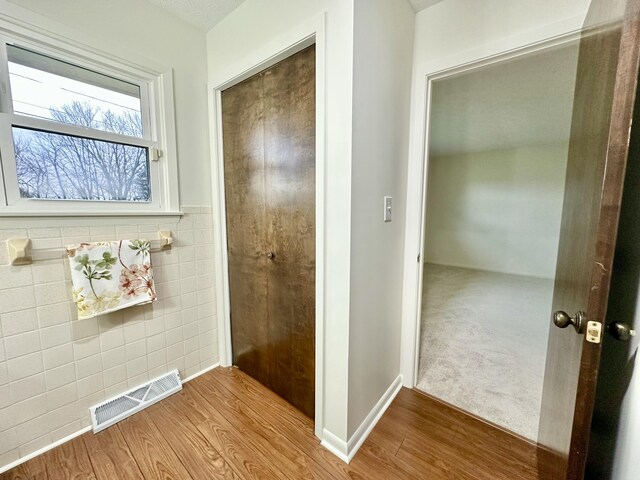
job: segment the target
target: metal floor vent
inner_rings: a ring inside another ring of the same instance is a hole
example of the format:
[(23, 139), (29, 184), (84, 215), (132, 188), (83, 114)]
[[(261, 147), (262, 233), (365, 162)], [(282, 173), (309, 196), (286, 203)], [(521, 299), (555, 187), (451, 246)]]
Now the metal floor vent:
[(135, 388), (128, 392), (91, 407), (90, 410), (93, 427), (93, 432), (96, 433), (124, 419), (182, 389), (182, 383), (177, 369), (167, 374)]

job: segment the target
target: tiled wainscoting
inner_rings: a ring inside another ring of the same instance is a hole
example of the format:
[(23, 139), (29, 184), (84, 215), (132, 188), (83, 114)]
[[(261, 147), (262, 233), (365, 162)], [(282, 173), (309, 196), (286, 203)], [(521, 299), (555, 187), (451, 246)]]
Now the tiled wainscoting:
[[(185, 214), (177, 223), (140, 223), (124, 218), (96, 221), (96, 225), (76, 226), (43, 227), (0, 229), (0, 468), (71, 434), (91, 424), (88, 407), (177, 367), (184, 379), (218, 362), (217, 326), (215, 303), (211, 207), (182, 207)], [(136, 238), (156, 239), (159, 230), (172, 230), (174, 238), (173, 249), (151, 254), (158, 298), (153, 304), (135, 307), (87, 320), (78, 320), (71, 294), (67, 260), (61, 255), (60, 259), (34, 262), (31, 266), (9, 266), (4, 240), (14, 237), (30, 237), (34, 248), (60, 247), (78, 242)]]

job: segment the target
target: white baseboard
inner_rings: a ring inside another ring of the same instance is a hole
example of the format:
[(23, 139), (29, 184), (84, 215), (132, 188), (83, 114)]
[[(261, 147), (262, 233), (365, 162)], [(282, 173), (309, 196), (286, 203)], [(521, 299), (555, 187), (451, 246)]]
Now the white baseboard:
[(350, 462), (375, 426), (392, 402), (402, 387), (402, 375), (399, 375), (391, 384), (366, 417), (358, 428), (347, 442), (341, 439), (326, 429), (324, 429), (323, 434), (322, 445), (346, 463)]
[[(4, 466), (0, 466), (0, 474), (1, 474), (46, 452), (83, 434), (92, 430), (92, 426), (87, 426), (65, 437), (23, 457), (22, 457), (15, 461)], [(193, 379), (201, 375), (218, 367), (220, 363), (217, 363), (200, 371), (182, 380), (182, 385)]]
[(348, 451), (347, 442), (341, 439), (328, 430), (323, 428), (323, 438), (320, 444), (347, 464), (350, 460), (348, 455)]
[(199, 371), (192, 375), (182, 380), (183, 385), (188, 382), (216, 368), (221, 364), (218, 362), (200, 371)]
[(0, 474), (1, 474), (46, 452), (83, 434), (92, 430), (92, 426), (87, 426), (55, 442), (25, 456), (7, 465), (0, 467)]

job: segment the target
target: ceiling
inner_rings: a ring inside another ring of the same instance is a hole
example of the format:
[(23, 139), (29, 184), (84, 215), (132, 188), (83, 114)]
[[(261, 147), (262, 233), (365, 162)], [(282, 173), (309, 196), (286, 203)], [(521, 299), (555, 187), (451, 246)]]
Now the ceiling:
[(189, 23), (197, 27), (207, 31), (219, 22), (241, 4), (245, 0), (146, 0), (165, 9)]
[[(467, 152), (566, 142), (569, 134), (577, 53), (577, 43), (572, 46), (529, 55), (518, 59), (435, 82), (432, 94), (430, 145), (430, 155), (447, 155)], [(245, 0), (148, 0), (203, 30), (209, 30)], [(438, 3), (444, 0), (408, 0), (416, 12)]]
[(501, 62), (492, 66), (436, 81), (433, 85), (430, 124), (429, 155), (446, 155), (567, 142), (569, 138), (578, 47), (575, 43), (570, 46), (525, 56), (515, 60)]
[(409, 0), (409, 2), (412, 6), (415, 12), (418, 12), (433, 5), (442, 1), (444, 0)]
[[(207, 31), (214, 26), (241, 4), (244, 0), (146, 0), (163, 8), (187, 22), (197, 27)], [(415, 12), (420, 11), (444, 0), (408, 0)]]

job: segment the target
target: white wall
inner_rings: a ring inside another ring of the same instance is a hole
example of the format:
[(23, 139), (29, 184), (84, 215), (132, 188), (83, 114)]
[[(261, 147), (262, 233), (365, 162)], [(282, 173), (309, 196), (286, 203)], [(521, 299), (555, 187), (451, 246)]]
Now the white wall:
[(570, 0), (559, 2), (552, 0), (524, 0), (516, 2), (508, 0), (488, 0), (480, 2), (472, 0), (446, 0), (416, 14), (411, 104), (407, 198), (406, 236), (405, 234), (402, 346), (401, 371), (406, 386), (413, 386), (414, 370), (419, 271), (416, 259), (421, 249), (422, 194), (424, 131), (425, 133), (426, 79), (427, 75), (506, 52), (577, 30), (581, 27), (590, 0)]
[(61, 258), (18, 267), (9, 266), (6, 249), (0, 248), (0, 468), (90, 426), (88, 407), (177, 367), (184, 379), (218, 362), (217, 327), (213, 263), (211, 192), (209, 168), (205, 34), (143, 0), (110, 0), (104, 3), (85, 0), (23, 0), (11, 2), (0, 0), (0, 14), (42, 31), (143, 66), (173, 68), (181, 207), (186, 213), (181, 217), (148, 216), (96, 218), (91, 216), (58, 218), (42, 217), (0, 218), (0, 246), (9, 237), (31, 237), (33, 248), (61, 248), (64, 244), (142, 237), (155, 239), (160, 228), (173, 231), (174, 247), (168, 252), (152, 254), (158, 302), (79, 322), (70, 294), (68, 268)]
[[(151, 253), (158, 300), (152, 304), (134, 307), (84, 320), (78, 320), (76, 306), (72, 299), (69, 267), (62, 255), (62, 246), (87, 241), (102, 241), (135, 238), (157, 238), (159, 226), (156, 218), (126, 218), (2, 219), (0, 231), (0, 469), (38, 450), (90, 426), (89, 407), (175, 369), (179, 370), (183, 379), (215, 365), (218, 359), (212, 250), (211, 207), (184, 207), (185, 215), (160, 227), (173, 232), (174, 243), (171, 251)], [(7, 238), (30, 237), (34, 248), (60, 248), (60, 258), (16, 267), (10, 266), (4, 242)]]
[[(103, 2), (84, 0), (6, 0), (33, 11), (27, 15), (19, 13), (20, 19), (77, 40), (84, 44), (142, 64), (148, 59), (164, 67), (174, 69), (174, 85), (180, 194), (181, 205), (211, 205), (208, 130), (206, 50), (205, 33), (152, 4), (143, 0), (111, 0)], [(6, 4), (1, 7), (4, 14), (13, 13), (12, 5)], [(50, 24), (52, 19), (57, 25)]]
[(264, 61), (275, 52), (284, 50), (297, 39), (298, 33), (309, 30), (304, 26), (326, 19), (325, 81), (326, 103), (316, 108), (324, 108), (326, 118), (325, 127), (326, 170), (324, 215), (326, 228), (323, 266), (325, 271), (324, 328), (324, 428), (344, 443), (347, 439), (347, 406), (349, 326), (351, 203), (351, 174), (353, 2), (342, 0), (297, 1), (293, 0), (247, 0), (207, 33), (207, 50), (210, 84), (215, 87)]
[(568, 149), (567, 144), (535, 146), (504, 150), (496, 150), (430, 158), (427, 195), (427, 208), (424, 257), (426, 262), (513, 274), (549, 278), (554, 278), (563, 200), (565, 174)]
[[(353, 112), (353, 138), (351, 226), (351, 288), (349, 346), (349, 396), (348, 431), (350, 438), (399, 373), (403, 257), (409, 101), (410, 93), (414, 13), (406, 0), (359, 0), (355, 2)], [(383, 198), (386, 194), (393, 197), (393, 220), (389, 223), (383, 223)]]
[[(248, 0), (208, 33), (209, 79), (214, 86), (225, 82), (266, 59), (272, 52), (284, 49), (294, 33), (304, 24), (326, 14), (326, 115), (325, 244), (324, 259), (326, 296), (324, 306), (324, 429), (345, 447), (347, 441), (398, 375), (400, 346), (399, 339), (406, 168), (406, 152), (414, 12), (405, 0), (356, 1), (332, 0), (309, 2), (281, 0), (266, 3), (255, 0)], [(382, 198), (385, 194), (394, 196), (394, 222), (387, 224), (382, 223)]]

